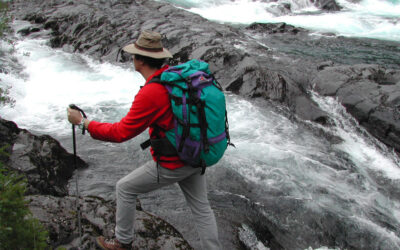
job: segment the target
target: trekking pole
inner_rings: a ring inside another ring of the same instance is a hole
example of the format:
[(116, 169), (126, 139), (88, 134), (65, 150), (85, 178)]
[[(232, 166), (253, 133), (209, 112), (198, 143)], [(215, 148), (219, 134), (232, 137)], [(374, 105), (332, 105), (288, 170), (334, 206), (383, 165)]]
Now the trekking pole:
[[(79, 242), (80, 245), (81, 243), (81, 239), (82, 235), (81, 228), (81, 214), (79, 202), (79, 196), (80, 196), (79, 192), (79, 188), (78, 181), (79, 173), (77, 172), (75, 184), (76, 184), (76, 206), (78, 221)], [(76, 143), (75, 128), (75, 124), (72, 124), (73, 145), (74, 161), (75, 169), (78, 169), (77, 162)], [(69, 107), (72, 109), (78, 110), (82, 115), (85, 118), (87, 118), (86, 114), (79, 108), (75, 105), (74, 104), (70, 104)], [(83, 126), (82, 133), (83, 134), (85, 133), (85, 129)]]

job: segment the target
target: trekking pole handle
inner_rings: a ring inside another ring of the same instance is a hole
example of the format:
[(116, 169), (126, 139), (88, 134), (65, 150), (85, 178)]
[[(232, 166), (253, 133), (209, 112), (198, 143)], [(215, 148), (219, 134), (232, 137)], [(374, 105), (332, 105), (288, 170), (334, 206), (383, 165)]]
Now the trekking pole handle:
[[(79, 111), (83, 117), (84, 118), (86, 119), (87, 117), (84, 111), (74, 104), (70, 104), (69, 107), (69, 108)], [(85, 134), (85, 127), (83, 126), (82, 130), (82, 134)]]
[(70, 104), (69, 107), (72, 109), (79, 110), (77, 111), (81, 112), (81, 113), (84, 118), (88, 118), (87, 117), (84, 111), (74, 104)]

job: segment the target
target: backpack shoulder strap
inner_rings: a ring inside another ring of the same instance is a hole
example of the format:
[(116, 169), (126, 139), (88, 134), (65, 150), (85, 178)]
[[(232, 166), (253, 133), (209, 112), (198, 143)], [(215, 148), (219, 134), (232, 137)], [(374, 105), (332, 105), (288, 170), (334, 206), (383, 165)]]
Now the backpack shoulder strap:
[(161, 76), (159, 75), (154, 77), (149, 81), (149, 83), (147, 84), (154, 83), (161, 83)]

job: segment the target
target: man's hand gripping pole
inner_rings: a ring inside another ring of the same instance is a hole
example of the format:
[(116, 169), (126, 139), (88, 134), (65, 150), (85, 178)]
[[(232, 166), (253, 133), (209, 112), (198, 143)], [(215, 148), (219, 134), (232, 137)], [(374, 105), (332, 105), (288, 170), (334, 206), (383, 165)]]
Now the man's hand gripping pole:
[[(87, 117), (84, 111), (74, 104), (70, 104), (69, 107), (72, 109), (74, 109), (78, 111), (82, 114), (83, 118), (87, 119)], [(83, 136), (85, 134), (85, 130), (86, 130), (85, 126), (83, 126), (82, 131)], [(74, 126), (75, 126), (73, 123), (72, 127), (73, 125), (73, 129), (74, 131)]]

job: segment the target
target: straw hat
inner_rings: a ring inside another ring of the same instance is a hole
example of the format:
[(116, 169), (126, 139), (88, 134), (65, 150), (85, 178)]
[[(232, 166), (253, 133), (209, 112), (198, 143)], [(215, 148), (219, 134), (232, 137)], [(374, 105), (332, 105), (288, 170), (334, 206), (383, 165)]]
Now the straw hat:
[(158, 59), (167, 58), (172, 58), (171, 54), (168, 50), (163, 47), (161, 40), (161, 34), (151, 31), (145, 31), (141, 32), (138, 39), (135, 43), (126, 45), (123, 49), (126, 52), (132, 54), (136, 54), (149, 57)]

